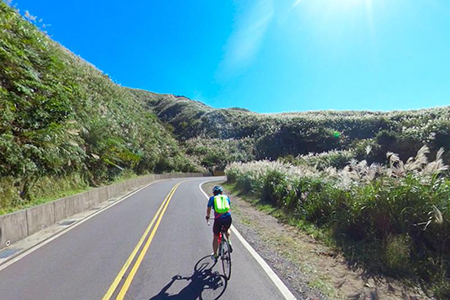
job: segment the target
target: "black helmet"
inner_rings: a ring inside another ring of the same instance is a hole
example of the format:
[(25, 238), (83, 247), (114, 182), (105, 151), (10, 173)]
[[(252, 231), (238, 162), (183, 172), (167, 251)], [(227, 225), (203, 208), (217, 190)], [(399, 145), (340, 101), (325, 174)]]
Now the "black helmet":
[(223, 188), (220, 186), (214, 186), (213, 190), (213, 194), (215, 195), (224, 193), (223, 192)]

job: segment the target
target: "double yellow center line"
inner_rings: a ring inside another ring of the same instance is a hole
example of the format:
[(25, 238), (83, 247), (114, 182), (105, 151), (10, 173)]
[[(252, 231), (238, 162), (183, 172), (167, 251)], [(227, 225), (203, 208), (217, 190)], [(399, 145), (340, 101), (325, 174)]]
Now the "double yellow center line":
[[(136, 246), (131, 254), (125, 263), (110, 287), (102, 299), (105, 300), (110, 300), (120, 283), (125, 279), (125, 281), (120, 290), (116, 299), (123, 299), (147, 251), (158, 228), (162, 218), (165, 212), (172, 197), (176, 190), (182, 182), (180, 182), (174, 186), (166, 197), (149, 225)], [(126, 278), (123, 277), (127, 271), (134, 260), (139, 251), (139, 250), (146, 239), (155, 221), (156, 221), (156, 225), (154, 226), (152, 231), (133, 266), (131, 270)]]

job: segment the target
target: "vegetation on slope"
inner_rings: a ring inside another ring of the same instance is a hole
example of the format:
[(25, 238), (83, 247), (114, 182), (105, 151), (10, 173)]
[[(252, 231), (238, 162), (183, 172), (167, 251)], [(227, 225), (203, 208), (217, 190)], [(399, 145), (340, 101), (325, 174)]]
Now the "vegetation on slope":
[[(224, 168), (224, 158), (223, 153), (227, 153), (226, 158), (235, 157), (237, 161), (247, 161), (265, 159), (275, 160), (279, 158), (286, 158), (292, 161), (300, 155), (305, 155), (340, 150), (351, 151), (356, 159), (365, 159), (369, 162), (386, 163), (385, 152), (392, 151), (403, 157), (413, 156), (425, 144), (429, 147), (433, 155), (442, 147), (450, 151), (450, 107), (401, 112), (337, 112), (331, 111), (277, 114), (259, 114), (241, 109), (214, 109), (204, 104), (181, 96), (163, 95), (137, 90), (131, 91), (144, 102), (162, 121), (171, 125), (179, 140), (185, 143), (190, 151), (196, 153), (203, 152), (201, 159), (203, 166), (211, 168), (217, 166)], [(369, 145), (372, 150), (367, 158), (366, 149)], [(450, 155), (444, 154), (444, 160), (448, 163)], [(200, 149), (194, 149), (198, 142)], [(222, 139), (222, 144), (216, 141)]]
[(95, 186), (111, 180), (126, 173), (142, 174), (148, 172), (193, 171), (199, 168), (180, 149), (177, 142), (156, 116), (148, 111), (138, 99), (126, 89), (115, 84), (104, 74), (50, 39), (32, 24), (26, 21), (14, 10), (0, 1), (0, 194), (0, 209), (16, 206), (38, 195), (42, 185), (48, 186), (49, 177), (56, 187), (68, 186), (57, 182), (70, 182), (72, 188), (88, 185)]
[(385, 166), (354, 160), (342, 169), (333, 168), (331, 159), (322, 171), (306, 163), (296, 166), (288, 163), (264, 161), (247, 163), (233, 163), (226, 169), (227, 179), (243, 192), (256, 195), (262, 202), (282, 208), (302, 227), (312, 224), (321, 230), (341, 249), (351, 265), (361, 266), (371, 274), (387, 274), (391, 276), (425, 283), (439, 299), (448, 299), (450, 295), (450, 235), (448, 231), (450, 224), (450, 179), (442, 175), (449, 169), (442, 161), (443, 150), (438, 151), (435, 161), (428, 162), (429, 149), (424, 145), (415, 156), (404, 163), (395, 153), (388, 153), (389, 164)]

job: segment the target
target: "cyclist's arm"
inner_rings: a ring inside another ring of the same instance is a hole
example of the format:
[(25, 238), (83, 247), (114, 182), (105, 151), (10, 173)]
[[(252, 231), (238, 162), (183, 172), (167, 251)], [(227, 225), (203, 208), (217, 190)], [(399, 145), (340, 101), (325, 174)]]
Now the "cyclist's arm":
[(214, 202), (214, 197), (210, 197), (208, 201), (207, 208), (206, 217), (207, 219), (210, 217), (212, 206), (213, 208)]
[(211, 208), (212, 207), (207, 207), (206, 218), (209, 219), (210, 218)]

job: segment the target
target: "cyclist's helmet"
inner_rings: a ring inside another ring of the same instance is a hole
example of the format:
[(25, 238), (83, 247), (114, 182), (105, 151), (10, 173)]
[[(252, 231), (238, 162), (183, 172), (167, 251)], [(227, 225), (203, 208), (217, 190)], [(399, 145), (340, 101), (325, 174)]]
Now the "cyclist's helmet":
[(214, 186), (213, 190), (213, 194), (215, 195), (222, 194), (223, 192), (223, 188), (220, 186)]

